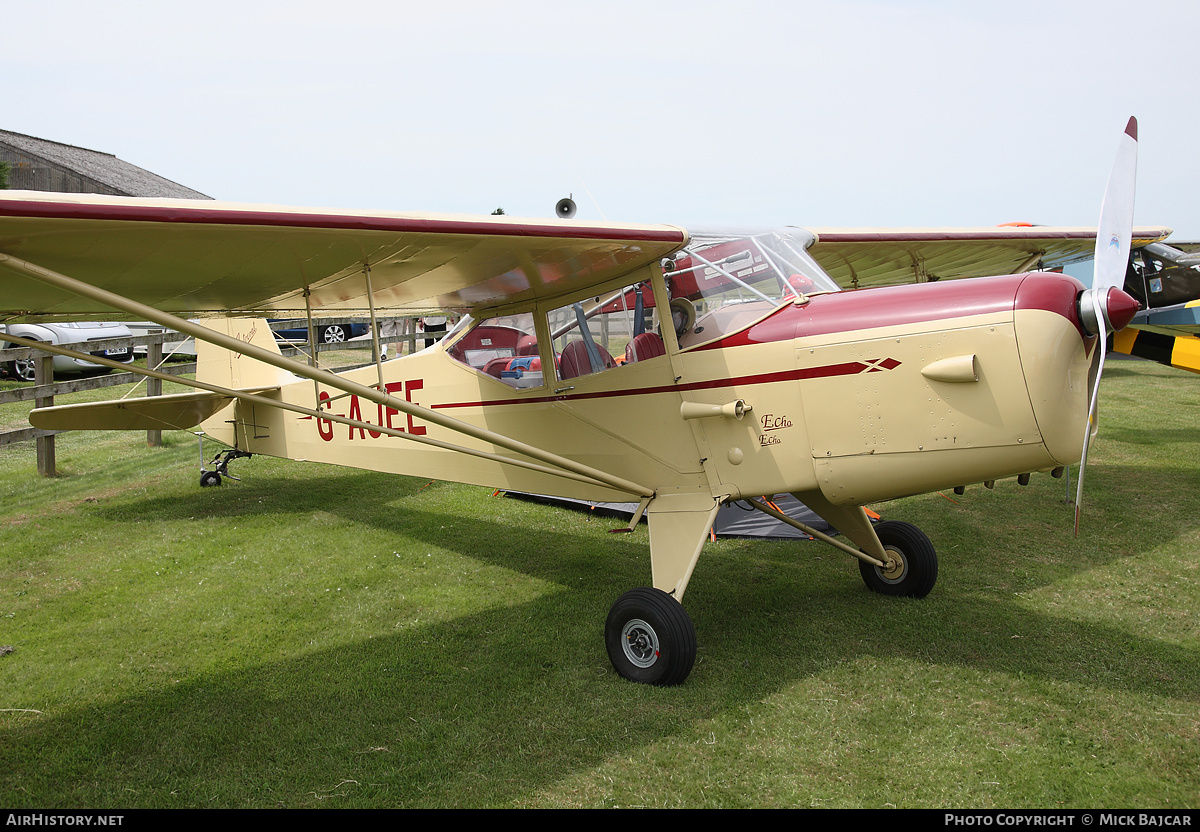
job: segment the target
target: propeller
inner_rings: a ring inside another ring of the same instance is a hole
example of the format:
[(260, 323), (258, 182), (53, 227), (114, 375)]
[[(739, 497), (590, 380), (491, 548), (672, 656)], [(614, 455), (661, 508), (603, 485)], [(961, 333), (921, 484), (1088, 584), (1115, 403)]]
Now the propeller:
[(1086, 464), (1091, 439), (1097, 428), (1099, 386), (1106, 357), (1107, 333), (1124, 328), (1138, 308), (1137, 302), (1122, 291), (1130, 254), (1132, 232), (1137, 156), (1137, 118), (1130, 117), (1121, 139), (1102, 203), (1100, 221), (1097, 229), (1092, 287), (1080, 295), (1078, 305), (1081, 323), (1088, 334), (1096, 336), (1098, 342), (1093, 354), (1093, 368), (1088, 377), (1091, 386), (1090, 403), (1079, 469), (1075, 510), (1075, 535), (1078, 536)]

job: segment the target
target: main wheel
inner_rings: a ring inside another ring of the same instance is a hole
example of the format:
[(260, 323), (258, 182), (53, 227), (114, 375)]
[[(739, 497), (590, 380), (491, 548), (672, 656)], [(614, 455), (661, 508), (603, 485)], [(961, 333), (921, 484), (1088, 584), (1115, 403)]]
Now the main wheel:
[(893, 565), (886, 569), (862, 561), (858, 563), (864, 581), (871, 590), (887, 595), (923, 598), (931, 591), (936, 582), (938, 568), (935, 550), (929, 538), (914, 525), (900, 521), (886, 521), (875, 525), (875, 531), (884, 547), (893, 557)]
[(624, 678), (640, 683), (668, 686), (680, 684), (687, 678), (694, 664), (696, 652), (695, 630), (690, 618), (680, 603), (663, 591), (652, 588), (636, 588), (622, 595), (612, 607), (606, 621), (605, 638), (607, 651), (614, 668)]
[(346, 341), (346, 331), (342, 326), (335, 324), (324, 327), (320, 334), (321, 340), (325, 343), (340, 343)]

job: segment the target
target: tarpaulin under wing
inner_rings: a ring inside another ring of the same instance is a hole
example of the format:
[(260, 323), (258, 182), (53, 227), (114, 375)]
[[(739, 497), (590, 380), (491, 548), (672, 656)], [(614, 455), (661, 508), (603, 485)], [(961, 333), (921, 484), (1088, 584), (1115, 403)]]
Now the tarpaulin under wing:
[[(719, 510), (713, 525), (713, 532), (717, 537), (792, 539), (810, 539), (807, 535), (795, 528), (763, 513), (743, 502), (724, 505)], [(615, 503), (595, 502), (508, 491), (505, 496), (592, 511), (604, 516), (630, 519), (638, 507), (636, 503)], [(784, 514), (821, 532), (837, 534), (835, 530), (819, 516), (790, 494), (782, 494), (766, 498)]]

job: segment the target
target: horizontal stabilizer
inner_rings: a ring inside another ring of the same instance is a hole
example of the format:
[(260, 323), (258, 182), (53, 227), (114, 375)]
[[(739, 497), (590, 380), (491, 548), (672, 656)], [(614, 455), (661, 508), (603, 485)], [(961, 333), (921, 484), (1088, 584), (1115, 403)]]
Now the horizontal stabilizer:
[(211, 392), (197, 392), (172, 395), (66, 405), (35, 409), (29, 414), (30, 425), (45, 430), (150, 430), (191, 428), (213, 415), (234, 400), (233, 396)]

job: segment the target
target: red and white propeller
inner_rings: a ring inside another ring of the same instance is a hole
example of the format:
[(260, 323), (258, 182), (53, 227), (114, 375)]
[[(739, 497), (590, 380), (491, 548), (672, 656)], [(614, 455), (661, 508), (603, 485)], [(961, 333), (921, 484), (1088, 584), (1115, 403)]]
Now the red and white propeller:
[(1125, 129), (1103, 199), (1096, 239), (1092, 288), (1082, 293), (1078, 301), (1080, 319), (1084, 329), (1098, 340), (1093, 356), (1093, 366), (1089, 378), (1091, 389), (1088, 416), (1079, 468), (1075, 513), (1075, 533), (1077, 537), (1083, 496), (1084, 476), (1091, 438), (1096, 430), (1099, 385), (1106, 357), (1107, 333), (1122, 330), (1138, 310), (1138, 303), (1122, 290), (1129, 260), (1132, 232), (1137, 156), (1137, 119), (1131, 116)]

